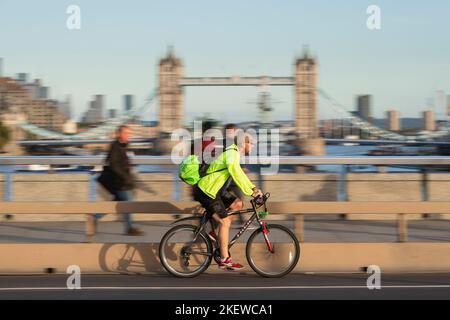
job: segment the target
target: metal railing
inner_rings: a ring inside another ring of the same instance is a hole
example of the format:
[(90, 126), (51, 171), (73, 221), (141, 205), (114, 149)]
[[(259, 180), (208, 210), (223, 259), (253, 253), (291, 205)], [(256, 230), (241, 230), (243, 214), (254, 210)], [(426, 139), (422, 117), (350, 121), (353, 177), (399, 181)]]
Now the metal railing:
[[(397, 216), (398, 241), (403, 242), (407, 241), (408, 228), (407, 219), (407, 214), (443, 214), (450, 213), (450, 202), (413, 201), (409, 202), (364, 202), (329, 201), (325, 202), (271, 202), (270, 211), (275, 214), (292, 215), (295, 220), (295, 229), (300, 241), (304, 241), (304, 215), (340, 214), (391, 214)], [(86, 227), (86, 233), (89, 238), (93, 232), (93, 224), (92, 213), (125, 213), (129, 212), (155, 214), (185, 214), (191, 212), (194, 207), (198, 207), (197, 203), (176, 201), (158, 202), (139, 201), (131, 202), (94, 202), (89, 202), (0, 202), (0, 212), (7, 212), (11, 214), (39, 213), (58, 214), (87, 214)], [(367, 165), (384, 167), (400, 165), (417, 166), (450, 166), (450, 157), (437, 156), (439, 157), (280, 157), (276, 159), (268, 157), (252, 158), (243, 158), (243, 162), (261, 166), (275, 160), (280, 165), (308, 166), (321, 165)], [(101, 165), (105, 157), (55, 156), (24, 157), (0, 157), (0, 165), (6, 166), (38, 164), (43, 165)], [(155, 165), (177, 167), (170, 156), (136, 156), (131, 159), (133, 165)], [(11, 179), (5, 179), (5, 183), (11, 183)]]
[[(385, 166), (395, 165), (434, 166), (450, 165), (450, 157), (442, 156), (420, 156), (416, 157), (402, 156), (385, 156), (387, 157), (375, 156), (371, 157), (365, 156), (351, 156), (345, 157), (341, 156), (323, 157), (301, 156), (289, 156), (271, 157), (263, 156), (261, 157), (242, 157), (241, 162), (246, 164), (255, 165), (266, 165), (270, 163), (277, 163), (281, 165), (311, 166), (314, 165), (362, 165)], [(104, 156), (8, 156), (4, 157), (0, 157), (0, 165), (29, 165), (33, 164), (52, 165), (98, 165), (102, 164), (104, 160)], [(133, 165), (175, 165), (181, 162), (182, 158), (166, 156), (136, 156), (131, 159)]]

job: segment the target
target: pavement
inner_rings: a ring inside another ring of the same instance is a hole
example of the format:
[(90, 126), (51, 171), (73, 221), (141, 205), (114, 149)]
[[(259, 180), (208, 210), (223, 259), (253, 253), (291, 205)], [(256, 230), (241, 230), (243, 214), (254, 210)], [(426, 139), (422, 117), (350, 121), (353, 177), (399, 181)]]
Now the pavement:
[[(330, 243), (361, 242), (371, 243), (382, 242), (397, 242), (397, 226), (396, 221), (349, 221), (323, 217), (305, 220), (305, 242)], [(81, 222), (0, 222), (0, 243), (78, 243), (86, 241), (85, 230), (85, 223)], [(170, 221), (146, 221), (136, 222), (137, 226), (145, 231), (145, 235), (141, 237), (123, 236), (124, 226), (122, 222), (104, 222), (100, 221), (97, 234), (92, 238), (92, 242), (111, 243), (134, 243), (159, 242), (163, 235), (169, 228)], [(450, 220), (419, 220), (408, 222), (408, 242), (450, 242)], [(294, 229), (293, 221), (271, 221), (268, 223), (280, 223)], [(245, 241), (252, 232), (247, 231), (239, 241)]]
[(281, 279), (270, 279), (262, 278), (256, 275), (240, 274), (224, 270), (224, 274), (205, 274), (193, 279), (180, 279), (164, 274), (130, 275), (81, 275), (81, 289), (68, 289), (66, 285), (69, 275), (54, 274), (46, 275), (40, 275), (0, 276), (0, 300), (9, 299), (85, 299), (89, 300), (104, 299), (157, 300), (246, 300), (300, 300), (323, 299), (353, 300), (358, 299), (439, 299), (446, 300), (450, 299), (450, 274), (381, 274), (381, 289), (369, 290), (366, 285), (369, 275), (364, 273), (352, 274), (341, 273), (333, 274), (291, 274)]

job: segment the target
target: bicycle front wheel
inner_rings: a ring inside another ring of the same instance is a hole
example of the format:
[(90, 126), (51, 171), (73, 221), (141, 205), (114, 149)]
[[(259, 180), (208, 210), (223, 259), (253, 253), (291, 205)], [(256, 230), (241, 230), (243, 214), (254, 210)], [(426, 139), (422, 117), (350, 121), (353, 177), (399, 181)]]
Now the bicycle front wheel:
[(281, 225), (271, 224), (267, 224), (267, 233), (265, 234), (261, 228), (252, 233), (247, 243), (246, 250), (246, 254), (248, 262), (252, 269), (258, 274), (264, 277), (283, 277), (292, 271), (297, 264), (300, 257), (300, 245), (294, 233), (288, 228)]
[(169, 230), (163, 237), (160, 243), (159, 252), (160, 260), (164, 268), (171, 274), (178, 277), (182, 277), (186, 278), (198, 276), (208, 268), (212, 260), (213, 247), (210, 239), (202, 232), (201, 232), (194, 241), (196, 227), (191, 225), (178, 225)]

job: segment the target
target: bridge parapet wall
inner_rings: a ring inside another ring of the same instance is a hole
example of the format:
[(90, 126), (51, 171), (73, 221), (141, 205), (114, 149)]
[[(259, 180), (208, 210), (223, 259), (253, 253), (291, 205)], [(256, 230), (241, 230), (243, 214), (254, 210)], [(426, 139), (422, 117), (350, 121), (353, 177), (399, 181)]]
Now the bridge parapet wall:
[[(338, 174), (316, 173), (292, 174), (284, 173), (270, 176), (262, 176), (260, 182), (258, 175), (250, 175), (255, 184), (262, 186), (263, 190), (271, 193), (273, 201), (337, 201), (343, 191), (348, 201), (450, 201), (450, 174), (444, 173), (423, 174), (417, 173), (348, 173), (343, 184)], [(16, 174), (12, 176), (11, 192), (9, 196), (11, 201), (28, 201), (32, 202), (53, 201), (100, 201), (111, 200), (107, 193), (96, 184), (94, 175), (81, 174)], [(191, 188), (183, 183), (175, 180), (172, 173), (144, 173), (139, 175), (139, 182), (142, 186), (135, 191), (135, 201), (191, 201)], [(24, 214), (14, 216), (14, 221), (85, 221), (85, 215), (66, 215)], [(366, 215), (362, 214), (347, 215), (347, 219), (396, 219), (391, 215)], [(0, 195), (6, 201), (5, 176), (0, 174)], [(138, 220), (155, 219), (152, 215), (138, 214), (134, 217)], [(450, 214), (433, 215), (433, 218), (450, 219)], [(422, 214), (408, 215), (408, 219), (422, 219)], [(118, 219), (113, 214), (104, 218), (106, 221)], [(2, 214), (0, 221), (4, 221), (6, 217)], [(95, 190), (94, 194), (89, 190)]]
[[(378, 201), (382, 202), (393, 201), (421, 201), (423, 196), (422, 191), (423, 176), (419, 173), (352, 173), (347, 175), (346, 181), (348, 201)], [(384, 214), (366, 216), (362, 214), (351, 214), (346, 217), (352, 220), (364, 220), (369, 219), (386, 220), (397, 219), (391, 215), (382, 215)], [(420, 219), (423, 215), (408, 215), (408, 219)]]

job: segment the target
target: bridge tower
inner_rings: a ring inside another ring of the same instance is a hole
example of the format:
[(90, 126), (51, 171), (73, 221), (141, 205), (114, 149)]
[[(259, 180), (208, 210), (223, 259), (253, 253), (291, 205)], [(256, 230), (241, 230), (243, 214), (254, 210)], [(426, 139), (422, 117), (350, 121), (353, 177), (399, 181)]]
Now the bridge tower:
[(317, 64), (315, 59), (310, 56), (306, 47), (302, 57), (297, 59), (295, 63), (295, 119), (296, 131), (298, 138), (299, 146), (303, 155), (323, 155), (325, 151), (324, 141), (319, 137), (317, 107)]
[(179, 84), (179, 80), (183, 75), (183, 65), (180, 59), (175, 56), (172, 48), (169, 48), (167, 56), (159, 61), (159, 100), (160, 104), (159, 117), (159, 132), (165, 134), (170, 133), (174, 130), (182, 127), (184, 118), (183, 101), (183, 88)]

